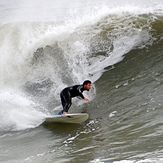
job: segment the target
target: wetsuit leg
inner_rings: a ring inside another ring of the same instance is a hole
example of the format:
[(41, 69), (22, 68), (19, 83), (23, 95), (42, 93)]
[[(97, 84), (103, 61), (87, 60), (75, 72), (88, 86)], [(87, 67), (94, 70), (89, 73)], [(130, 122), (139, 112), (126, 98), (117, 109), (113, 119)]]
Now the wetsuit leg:
[(60, 112), (59, 113), (59, 114), (63, 114), (63, 112), (68, 112), (69, 109), (72, 103), (71, 100), (71, 96), (69, 92), (69, 90), (66, 90), (66, 89), (62, 91), (60, 95), (61, 101), (63, 108), (64, 109)]

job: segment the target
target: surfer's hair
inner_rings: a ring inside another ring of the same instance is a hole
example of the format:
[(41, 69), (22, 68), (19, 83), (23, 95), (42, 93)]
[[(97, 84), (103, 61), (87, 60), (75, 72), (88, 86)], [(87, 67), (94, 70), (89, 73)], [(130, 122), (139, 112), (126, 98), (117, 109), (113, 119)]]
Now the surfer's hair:
[(83, 85), (91, 84), (92, 82), (89, 80), (85, 80), (83, 83)]

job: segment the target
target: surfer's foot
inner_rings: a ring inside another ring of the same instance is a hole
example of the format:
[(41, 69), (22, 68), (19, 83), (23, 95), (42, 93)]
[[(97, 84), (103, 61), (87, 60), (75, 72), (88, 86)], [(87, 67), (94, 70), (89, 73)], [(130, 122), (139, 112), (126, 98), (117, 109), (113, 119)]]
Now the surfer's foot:
[(69, 112), (65, 112), (61, 111), (57, 114), (59, 115), (66, 114)]
[(60, 111), (58, 114), (58, 115), (62, 115), (63, 113), (63, 111)]

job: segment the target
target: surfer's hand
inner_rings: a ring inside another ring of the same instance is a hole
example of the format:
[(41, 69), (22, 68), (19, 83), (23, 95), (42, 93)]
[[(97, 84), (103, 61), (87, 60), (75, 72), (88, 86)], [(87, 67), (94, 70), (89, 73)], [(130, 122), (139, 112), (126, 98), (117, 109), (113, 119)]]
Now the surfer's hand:
[(90, 100), (86, 98), (84, 98), (84, 100), (89, 102)]

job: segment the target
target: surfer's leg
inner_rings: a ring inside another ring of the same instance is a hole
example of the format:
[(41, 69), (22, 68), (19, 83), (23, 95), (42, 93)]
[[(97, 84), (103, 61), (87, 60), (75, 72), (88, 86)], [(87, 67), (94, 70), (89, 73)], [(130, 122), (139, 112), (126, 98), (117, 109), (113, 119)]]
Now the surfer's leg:
[(71, 101), (71, 97), (69, 91), (63, 90), (65, 91), (62, 91), (60, 95), (61, 99), (62, 107), (63, 105), (63, 110), (57, 114), (63, 114), (63, 112), (68, 112), (69, 109), (72, 103)]

